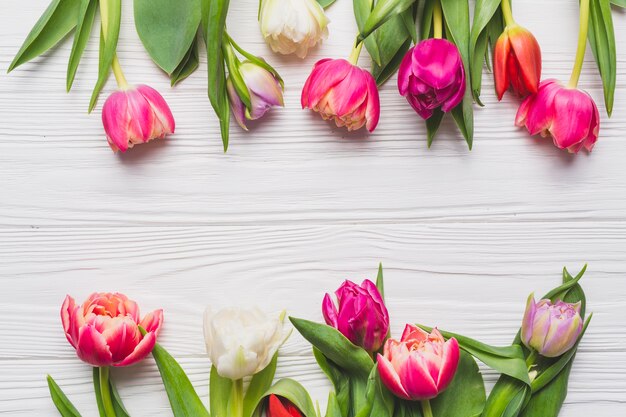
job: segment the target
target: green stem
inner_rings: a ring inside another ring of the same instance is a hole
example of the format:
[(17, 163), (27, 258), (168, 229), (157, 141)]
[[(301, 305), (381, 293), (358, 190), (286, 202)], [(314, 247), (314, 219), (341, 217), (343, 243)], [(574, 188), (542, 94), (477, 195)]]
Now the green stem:
[(534, 349), (530, 351), (529, 355), (526, 359), (526, 365), (529, 371), (535, 363), (537, 358), (538, 358), (538, 354), (536, 350), (535, 351)]
[[(128, 88), (128, 84), (122, 70), (116, 53), (113, 58), (112, 65), (112, 69), (116, 79), (119, 88), (124, 89), (124, 90)], [(105, 36), (109, 24), (108, 7), (107, 0), (100, 0), (100, 9), (102, 32), (102, 36)]]
[(443, 36), (443, 15), (441, 3), (440, 1), (436, 1), (434, 5), (433, 14), (433, 37), (440, 40)]
[(429, 400), (423, 400), (421, 401), (420, 402), (422, 408), (423, 416), (424, 417), (433, 417), (432, 409), (430, 404)]
[(350, 55), (348, 59), (349, 62), (354, 65), (357, 65), (358, 60), (363, 46), (363, 42), (359, 42), (357, 39), (357, 42)]
[(233, 383), (230, 400), (229, 401), (230, 410), (229, 417), (243, 417), (243, 401), (244, 397), (243, 386), (243, 379), (233, 381)]
[(513, 17), (512, 10), (510, 2), (510, 0), (502, 0), (501, 3), (501, 8), (506, 25), (506, 26), (510, 26), (515, 24), (515, 21)]
[(574, 65), (568, 86), (570, 88), (576, 88), (578, 84), (582, 69), (587, 42), (590, 8), (590, 0), (580, 0), (580, 12), (579, 33), (576, 57)]
[(116, 415), (112, 400), (110, 388), (109, 373), (109, 367), (99, 367), (99, 381), (100, 385), (101, 397), (105, 414), (106, 417), (116, 417)]

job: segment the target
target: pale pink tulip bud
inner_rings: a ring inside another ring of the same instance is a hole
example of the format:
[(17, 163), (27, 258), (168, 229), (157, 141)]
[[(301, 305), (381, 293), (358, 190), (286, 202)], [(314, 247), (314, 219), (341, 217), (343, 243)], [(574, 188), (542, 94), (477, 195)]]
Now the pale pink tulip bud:
[(135, 145), (147, 142), (157, 138), (163, 138), (168, 134), (174, 133), (175, 123), (173, 116), (165, 100), (157, 91), (147, 85), (139, 85), (125, 90), (119, 90), (113, 93), (107, 98), (102, 111), (102, 120), (109, 145), (115, 152), (119, 151), (124, 152)]

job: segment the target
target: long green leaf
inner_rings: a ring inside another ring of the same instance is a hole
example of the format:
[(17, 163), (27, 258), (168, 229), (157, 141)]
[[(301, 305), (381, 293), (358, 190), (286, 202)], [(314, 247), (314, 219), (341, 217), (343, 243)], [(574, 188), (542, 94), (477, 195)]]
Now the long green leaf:
[(71, 30), (75, 28), (78, 20), (78, 16), (81, 5), (81, 0), (53, 0), (33, 27), (13, 60), (9, 66), (8, 72), (42, 54), (60, 42)]
[(527, 400), (530, 396), (531, 390), (530, 386), (514, 378), (505, 375), (501, 375), (491, 392), (486, 402), (482, 417), (514, 417), (518, 416)]
[(421, 16), (420, 23), (420, 39), (422, 40), (430, 38), (432, 35), (432, 24), (435, 1), (439, 0), (425, 0), (424, 5)]
[(329, 359), (342, 368), (357, 375), (367, 378), (374, 364), (368, 353), (363, 349), (351, 343), (346, 337), (333, 327), (306, 320), (290, 317), (289, 319), (302, 336), (323, 353)]
[(314, 356), (321, 369), (329, 379), (333, 385), (336, 400), (342, 416), (348, 416), (350, 405), (350, 380), (347, 374), (339, 367), (323, 355), (321, 351), (315, 347), (313, 347)]
[(66, 88), (68, 92), (70, 91), (75, 77), (76, 72), (91, 33), (98, 5), (97, 0), (81, 0), (81, 6), (79, 14), (71, 52), (68, 64), (66, 80)]
[(210, 401), (210, 413), (211, 417), (229, 417), (228, 400), (232, 390), (233, 381), (219, 375), (215, 366), (212, 366), (210, 373), (210, 384), (209, 389)]
[(502, 0), (477, 0), (475, 5), (473, 22), (471, 31), (470, 46), (470, 77), (474, 99), (480, 103), (480, 95), (482, 80), (482, 74), (483, 64), (489, 36), (487, 27), (494, 17), (500, 6)]
[(621, 7), (626, 8), (626, 0), (611, 0), (611, 3), (617, 6)]
[(243, 411), (243, 417), (251, 417), (265, 392), (272, 386), (272, 381), (273, 381), (277, 365), (278, 353), (276, 353), (268, 366), (260, 372), (253, 376), (248, 387), (244, 398)]
[(610, 0), (590, 0), (590, 16), (589, 20), (590, 28), (588, 35), (593, 54), (596, 60), (603, 84), (605, 104), (608, 116), (611, 116), (613, 108), (616, 82), (617, 67), (616, 58), (616, 44), (610, 4)]
[(47, 381), (51, 397), (52, 400), (60, 414), (64, 417), (81, 417), (80, 413), (77, 410), (61, 389), (50, 375), (47, 376)]
[(189, 379), (179, 364), (161, 345), (157, 343), (152, 352), (154, 358), (160, 373), (171, 407), (173, 413), (175, 417), (209, 417), (209, 414), (195, 390)]
[[(116, 415), (116, 417), (129, 417), (129, 413), (125, 408), (122, 401), (120, 396), (112, 380), (109, 378), (109, 387), (111, 394), (111, 398)], [(96, 402), (100, 417), (107, 417), (105, 411), (101, 393), (100, 376), (100, 368), (94, 367), (92, 373), (94, 389), (96, 398)]]
[(332, 390), (329, 394), (328, 402), (325, 417), (345, 417), (346, 414), (343, 414), (335, 394)]
[(411, 14), (412, 10), (410, 9), (405, 11), (402, 15), (395, 16), (384, 24), (374, 33), (373, 37), (377, 43), (380, 54), (381, 66), (374, 62), (372, 63), (372, 73), (378, 85), (381, 85), (396, 72), (402, 60), (410, 47), (412, 42), (411, 33), (407, 30), (405, 20), (404, 14)]
[(433, 114), (430, 118), (426, 120), (427, 134), (427, 146), (430, 148), (432, 144), (440, 126), (443, 119), (445, 113), (439, 108), (433, 110)]
[(197, 36), (189, 49), (187, 53), (179, 65), (170, 76), (170, 80), (172, 87), (182, 81), (194, 72), (198, 68), (199, 64), (199, 43)]
[[(353, 6), (355, 18), (359, 31), (362, 31), (369, 16), (374, 6), (374, 0), (353, 0)], [(364, 41), (365, 46), (375, 64), (382, 66), (379, 47), (376, 41), (373, 37), (367, 37)]]
[(366, 38), (385, 23), (391, 19), (399, 15), (411, 7), (415, 2), (415, 0), (378, 0), (375, 4), (369, 15), (361, 28), (359, 36), (361, 40)]
[(135, 25), (141, 41), (155, 63), (167, 73), (171, 75), (182, 61), (195, 38), (201, 19), (201, 5), (200, 0), (133, 0), (134, 7)]
[(105, 2), (100, 2), (100, 13), (102, 20), (100, 39), (99, 64), (98, 78), (91, 97), (88, 111), (91, 112), (95, 106), (99, 95), (108, 77), (116, 51), (119, 36), (121, 17), (121, 0), (108, 0)]

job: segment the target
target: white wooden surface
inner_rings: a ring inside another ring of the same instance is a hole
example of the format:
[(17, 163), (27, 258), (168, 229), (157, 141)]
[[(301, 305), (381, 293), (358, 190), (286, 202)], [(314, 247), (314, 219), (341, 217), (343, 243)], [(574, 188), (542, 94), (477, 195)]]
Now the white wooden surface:
[[(581, 83), (601, 105), (601, 138), (592, 155), (570, 156), (512, 126), (517, 101), (496, 102), (489, 77), (485, 76), (484, 109), (477, 109), (475, 149), (469, 153), (452, 123), (447, 123), (430, 151), (426, 148), (424, 127), (390, 81), (381, 91), (382, 118), (374, 135), (348, 134), (299, 109), (299, 91), (314, 61), (324, 56), (347, 56), (355, 30), (349, 1), (341, 0), (329, 10), (331, 38), (304, 61), (272, 55), (261, 39), (255, 22), (257, 0), (238, 0), (231, 5), (231, 30), (242, 46), (269, 59), (286, 79), (286, 108), (274, 111), (245, 135), (233, 124), (231, 150), (224, 156), (206, 93), (206, 58), (199, 71), (174, 90), (145, 54), (133, 28), (131, 1), (125, 2), (119, 54), (129, 80), (158, 87), (170, 104), (177, 121), (177, 133), (166, 141), (140, 147), (125, 155), (112, 155), (104, 139), (98, 109), (90, 116), (85, 112), (96, 72), (97, 40), (90, 41), (72, 93), (64, 94), (65, 67), (70, 43), (6, 76), (4, 71), (48, 0), (3, 0), (0, 16), (0, 380), (0, 414), (8, 416), (50, 416), (56, 413), (48, 396), (44, 374), (51, 373), (86, 417), (97, 415), (88, 367), (79, 361), (63, 336), (57, 312), (66, 292), (81, 299), (94, 290), (119, 290), (138, 300), (145, 311), (163, 306), (167, 319), (161, 341), (181, 362), (204, 399), (210, 365), (204, 351), (200, 317), (205, 305), (257, 303), (271, 310), (287, 309), (292, 315), (321, 320), (320, 303), (324, 292), (333, 290), (344, 278), (374, 277), (378, 261), (384, 262), (389, 306), (396, 334), (405, 322), (418, 320), (497, 344), (507, 344), (517, 329), (528, 292), (542, 293), (557, 284), (563, 264), (575, 271), (588, 261), (589, 269), (584, 284), (595, 317), (578, 355), (562, 417), (613, 417), (626, 414), (626, 327), (623, 318), (626, 295), (626, 185), (624, 166), (626, 143), (626, 43), (618, 44), (618, 87), (613, 118), (607, 119), (602, 104), (601, 83), (589, 52)], [(537, 35), (544, 52), (544, 77), (568, 78), (575, 47), (578, 2), (571, 0), (516, 0), (515, 17)], [(113, 372), (123, 397), (133, 416), (171, 416), (154, 362), (147, 360), (140, 365)], [(284, 347), (277, 376), (298, 378), (324, 404), (329, 385), (316, 367), (308, 345), (295, 333)], [(615, 10), (617, 40), (626, 39), (626, 13)], [(497, 376), (483, 367), (489, 389)], [(111, 79), (104, 94), (115, 88)]]

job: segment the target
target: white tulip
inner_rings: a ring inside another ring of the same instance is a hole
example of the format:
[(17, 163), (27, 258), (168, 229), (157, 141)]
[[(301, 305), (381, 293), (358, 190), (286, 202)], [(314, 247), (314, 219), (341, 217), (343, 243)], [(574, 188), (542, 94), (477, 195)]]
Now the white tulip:
[(328, 34), (327, 26), (329, 21), (319, 3), (315, 0), (261, 0), (259, 17), (261, 31), (266, 41), (274, 52), (285, 54), (295, 53), (298, 57), (303, 58), (307, 55), (308, 49), (315, 46), (320, 41), (327, 38)]
[(214, 313), (208, 307), (204, 316), (204, 335), (208, 354), (219, 375), (232, 380), (239, 380), (246, 376), (254, 375), (264, 369), (271, 361), (274, 355), (287, 338), (290, 332), (285, 331), (283, 324), (285, 313), (275, 318), (270, 317), (257, 308), (249, 309), (226, 308)]

